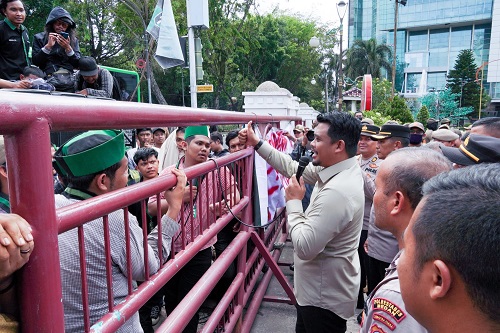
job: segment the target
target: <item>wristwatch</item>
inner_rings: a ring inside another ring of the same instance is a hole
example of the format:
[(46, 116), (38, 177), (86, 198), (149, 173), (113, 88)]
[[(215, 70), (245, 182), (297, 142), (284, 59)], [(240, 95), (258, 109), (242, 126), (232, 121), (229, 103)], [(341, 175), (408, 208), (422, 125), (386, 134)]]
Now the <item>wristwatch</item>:
[(264, 141), (262, 140), (260, 140), (254, 147), (255, 150), (257, 150), (263, 145)]

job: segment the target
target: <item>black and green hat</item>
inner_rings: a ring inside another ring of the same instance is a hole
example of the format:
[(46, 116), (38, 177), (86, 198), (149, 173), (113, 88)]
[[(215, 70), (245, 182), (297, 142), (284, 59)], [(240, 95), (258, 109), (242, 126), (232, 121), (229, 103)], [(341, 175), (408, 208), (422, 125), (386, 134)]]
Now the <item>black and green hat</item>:
[(64, 176), (79, 177), (96, 173), (104, 170), (120, 161), (125, 155), (124, 132), (117, 130), (94, 130), (85, 132), (71, 139), (56, 151), (54, 158), (57, 166)]
[(199, 135), (210, 137), (209, 129), (208, 126), (204, 125), (206, 126), (190, 126), (185, 129), (184, 138), (185, 140), (192, 136)]

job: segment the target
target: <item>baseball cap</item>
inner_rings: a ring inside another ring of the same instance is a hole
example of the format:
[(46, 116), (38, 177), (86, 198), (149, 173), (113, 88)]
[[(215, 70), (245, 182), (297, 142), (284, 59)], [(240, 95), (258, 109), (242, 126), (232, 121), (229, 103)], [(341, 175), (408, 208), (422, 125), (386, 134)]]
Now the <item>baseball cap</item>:
[(445, 156), (454, 163), (467, 166), (482, 163), (500, 163), (500, 139), (498, 138), (476, 134), (470, 134), (460, 146), (459, 148), (441, 146), (440, 148)]
[(423, 131), (425, 132), (425, 129), (422, 123), (418, 122), (414, 122), (412, 123), (411, 123), (407, 126), (411, 129), (412, 128), (418, 128)]
[(305, 132), (304, 131), (304, 126), (302, 125), (296, 125), (293, 131)]
[(444, 128), (436, 130), (432, 134), (432, 138), (435, 139), (442, 141), (447, 141), (447, 142), (455, 140), (460, 136), (448, 129), (442, 129)]
[(152, 128), (152, 132), (153, 134), (157, 131), (159, 130), (164, 132), (165, 134), (166, 132), (164, 128)]
[(97, 74), (98, 72), (98, 67), (94, 58), (89, 56), (85, 56), (79, 59), (79, 65), (80, 75), (85, 76), (93, 76)]

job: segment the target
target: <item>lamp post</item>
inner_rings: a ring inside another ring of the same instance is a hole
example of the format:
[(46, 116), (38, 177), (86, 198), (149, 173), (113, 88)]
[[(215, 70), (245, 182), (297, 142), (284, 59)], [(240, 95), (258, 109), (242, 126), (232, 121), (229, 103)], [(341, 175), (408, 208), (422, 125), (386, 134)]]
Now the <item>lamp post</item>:
[(407, 2), (407, 0), (395, 0), (395, 9), (394, 30), (393, 53), (392, 74), (392, 86), (391, 90), (392, 98), (394, 98), (395, 90), (396, 65), (396, 57), (397, 47), (396, 49), (397, 41), (397, 32), (398, 10), (398, 5), (401, 4), (405, 6)]
[[(329, 112), (328, 95), (328, 76), (327, 69), (327, 65), (325, 62), (325, 93), (324, 91), (325, 99), (325, 108), (327, 114)], [(311, 80), (311, 84), (315, 85), (316, 83), (316, 81), (314, 77)]]
[(339, 50), (340, 48), (339, 61), (339, 66), (337, 74), (338, 78), (337, 80), (338, 84), (338, 99), (339, 109), (342, 110), (343, 102), (342, 93), (343, 77), (342, 79), (343, 74), (342, 67), (342, 54), (343, 32), (343, 19), (347, 10), (347, 3), (342, 0), (337, 3), (336, 8), (337, 6), (337, 11), (340, 21), (340, 45)]

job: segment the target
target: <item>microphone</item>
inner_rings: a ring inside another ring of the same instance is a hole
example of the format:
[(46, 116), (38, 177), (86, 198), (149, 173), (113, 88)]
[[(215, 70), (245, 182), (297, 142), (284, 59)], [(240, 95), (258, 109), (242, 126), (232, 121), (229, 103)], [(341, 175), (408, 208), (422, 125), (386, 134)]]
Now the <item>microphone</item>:
[(299, 160), (299, 165), (297, 170), (296, 177), (296, 178), (298, 182), (303, 173), (306, 167), (309, 163), (310, 162), (310, 158), (307, 156), (302, 156)]

